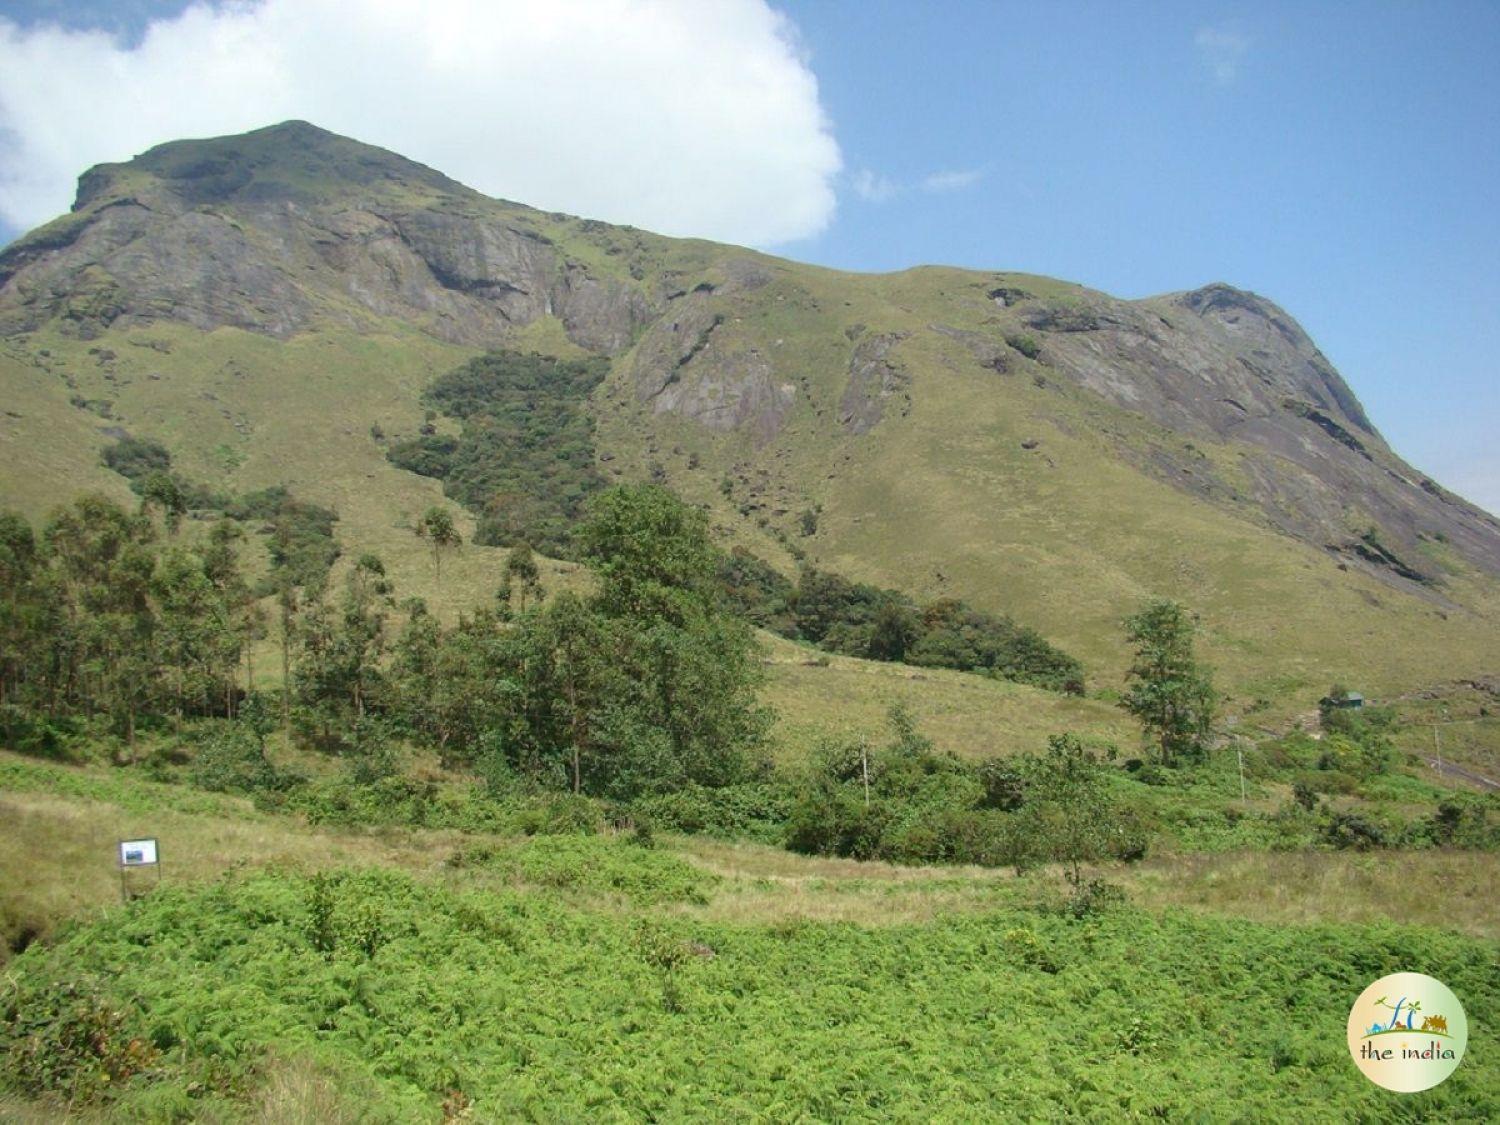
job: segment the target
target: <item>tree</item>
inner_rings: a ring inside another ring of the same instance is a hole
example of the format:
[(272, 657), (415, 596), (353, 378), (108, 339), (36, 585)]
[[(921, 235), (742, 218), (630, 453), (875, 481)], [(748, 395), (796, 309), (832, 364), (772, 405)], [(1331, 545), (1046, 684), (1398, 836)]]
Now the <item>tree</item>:
[(37, 544), (30, 523), (14, 512), (0, 512), (0, 606), (0, 708), (9, 702), (26, 677), (36, 631), (32, 608), (38, 564)]
[(600, 577), (599, 605), (610, 615), (635, 618), (642, 623), (662, 619), (680, 622), (689, 616), (716, 609), (718, 594), (715, 578), (718, 560), (708, 535), (707, 518), (703, 512), (685, 504), (667, 489), (654, 485), (612, 487), (596, 497), (578, 534), (586, 557)]
[(886, 600), (876, 612), (869, 643), (868, 654), (871, 659), (883, 661), (899, 662), (905, 660), (907, 652), (916, 642), (919, 636), (919, 624), (915, 612), (908, 607), (895, 600)]
[(1075, 735), (1065, 734), (1051, 737), (1045, 754), (1031, 759), (1026, 766), (1025, 806), (1032, 818), (1029, 835), (1039, 858), (1064, 865), (1066, 879), (1077, 890), (1082, 884), (1082, 864), (1102, 858), (1107, 853), (1116, 824), (1114, 803), (1109, 792), (1107, 767), (1100, 757), (1084, 747)]
[(275, 593), (280, 629), (282, 676), (282, 721), (284, 730), (290, 733), (292, 682), (291, 660), (301, 613), (306, 605), (321, 598), (328, 576), (328, 570), (340, 551), (331, 531), (337, 515), (330, 510), (294, 501), (285, 488), (277, 487), (246, 497), (241, 505), (247, 516), (268, 514), (274, 519), (269, 545), (271, 569), (268, 592)]
[(53, 514), (42, 535), (62, 616), (50, 640), (51, 658), (59, 676), (51, 710), (59, 703), (71, 703), (88, 713), (104, 712), (130, 745), (134, 746), (137, 718), (150, 701), (158, 660), (155, 648), (157, 619), (149, 596), (154, 562), (151, 546), (155, 533), (148, 519), (129, 513), (104, 496), (87, 495)]
[(437, 581), (441, 582), (441, 561), (443, 552), (456, 549), (462, 544), (462, 538), (456, 527), (448, 510), (440, 506), (430, 507), (415, 526), (416, 537), (428, 539), (432, 547)]
[(1172, 764), (1183, 756), (1202, 754), (1212, 725), (1216, 698), (1209, 670), (1196, 660), (1193, 649), (1195, 625), (1183, 606), (1168, 600), (1156, 600), (1126, 621), (1127, 638), (1135, 647), (1135, 657), (1127, 673), (1128, 689), (1119, 704), (1141, 722), (1146, 738), (1157, 747), (1162, 764)]
[(754, 697), (759, 675), (754, 636), (747, 624), (725, 612), (716, 578), (717, 556), (710, 541), (706, 516), (658, 485), (612, 487), (596, 497), (578, 537), (601, 580), (591, 608), (617, 624), (621, 640), (614, 664), (621, 687), (610, 716), (616, 730), (632, 732), (640, 748), (635, 764), (643, 769), (634, 785), (660, 789), (691, 781), (707, 785), (723, 785), (744, 776), (750, 751), (761, 743), (768, 719)]
[(566, 735), (573, 793), (582, 793), (584, 760), (600, 751), (595, 726), (619, 692), (612, 683), (615, 672), (612, 656), (615, 648), (607, 619), (594, 612), (572, 592), (566, 592), (557, 598), (538, 619), (537, 635), (547, 663), (547, 673), (556, 685), (556, 711)]
[(518, 612), (525, 613), (528, 597), (540, 600), (542, 593), (539, 568), (531, 547), (527, 542), (521, 540), (508, 553), (498, 597), (505, 607), (509, 608), (519, 587)]
[(335, 722), (343, 730), (364, 717), (383, 686), (382, 660), (387, 646), (385, 627), (387, 612), (392, 605), (391, 588), (379, 557), (365, 553), (350, 570), (336, 612), (321, 601), (308, 604), (300, 628), (300, 652), (294, 671), (295, 692), (311, 725), (315, 726), (325, 743), (332, 740)]
[(161, 510), (167, 532), (175, 536), (180, 528), (182, 518), (187, 508), (186, 498), (179, 482), (172, 474), (161, 470), (151, 472), (140, 481), (139, 489), (141, 495), (140, 512), (148, 517), (153, 507)]

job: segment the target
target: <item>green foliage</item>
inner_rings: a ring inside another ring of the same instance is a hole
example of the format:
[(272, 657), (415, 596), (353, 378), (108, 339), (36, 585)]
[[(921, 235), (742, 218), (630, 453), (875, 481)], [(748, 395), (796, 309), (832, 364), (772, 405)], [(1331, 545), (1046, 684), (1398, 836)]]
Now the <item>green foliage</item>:
[(785, 826), (797, 799), (796, 788), (785, 778), (771, 781), (750, 781), (714, 787), (690, 784), (668, 792), (640, 797), (630, 805), (636, 815), (646, 817), (658, 829), (687, 833), (701, 833), (718, 837), (751, 839), (766, 843), (780, 843), (786, 834)]
[(1161, 763), (1169, 765), (1185, 757), (1202, 756), (1213, 720), (1216, 697), (1208, 670), (1199, 664), (1192, 651), (1195, 625), (1183, 607), (1172, 601), (1154, 601), (1126, 621), (1127, 639), (1135, 648), (1135, 655), (1127, 674), (1129, 686), (1119, 705), (1141, 721), (1146, 738), (1157, 748)]
[(154, 439), (125, 436), (104, 449), (101, 459), (104, 465), (127, 479), (132, 490), (142, 497), (143, 508), (149, 505), (160, 507), (174, 524), (189, 509), (223, 508), (228, 502), (224, 496), (200, 484), (191, 482), (172, 470), (172, 457), (167, 447)]
[(1385, 846), (1388, 842), (1387, 836), (1379, 824), (1360, 814), (1347, 812), (1330, 812), (1323, 822), (1321, 832), (1326, 843), (1337, 849), (1349, 849), (1364, 850)]
[[(1373, 978), (1400, 969), (1433, 974), (1464, 998), (1475, 1061), (1495, 1051), (1500, 992), (1489, 942), (1402, 924), (1270, 926), (1186, 912), (1110, 908), (1080, 924), (1062, 913), (1010, 909), (901, 926), (730, 923), (573, 906), (549, 887), (461, 891), (387, 872), (337, 873), (321, 878), (270, 870), (187, 890), (169, 887), (16, 958), (0, 998), (0, 1080), (9, 1090), (105, 1095), (119, 1120), (150, 1119), (141, 1107), (181, 1098), (178, 1120), (203, 1115), (186, 1091), (212, 1073), (220, 1088), (252, 1090), (269, 1052), (313, 1051), (362, 1092), (362, 1119), (435, 1120), (459, 1089), (474, 1119), (702, 1119), (737, 1112), (793, 1118), (970, 1119), (976, 1106), (1001, 1105), (1017, 1119), (1053, 1118), (1061, 1106), (1082, 1119), (1155, 1118), (1184, 1120), (1320, 1118), (1333, 1106), (1350, 1119), (1388, 1118), (1393, 1102), (1349, 1065), (1343, 1034), (1350, 998)], [(1491, 1120), (1500, 1106), (1500, 1074), (1466, 1062), (1441, 1086), (1402, 1098), (1402, 1113), (1428, 1120)], [(620, 842), (620, 860), (651, 865), (655, 855)], [(115, 1079), (98, 1081), (100, 1057), (117, 1060)], [(152, 1050), (149, 1065), (136, 1066), (132, 1040)]]
[(123, 437), (103, 450), (102, 459), (104, 465), (135, 483), (151, 474), (170, 470), (172, 463), (171, 454), (164, 445), (152, 439), (129, 437)]
[(886, 747), (876, 749), (863, 740), (827, 742), (818, 753), (787, 817), (786, 846), (795, 851), (906, 863), (957, 863), (1026, 868), (1039, 863), (1062, 863), (1074, 888), (1080, 884), (1082, 864), (1107, 857), (1141, 859), (1147, 848), (1146, 836), (1114, 799), (1106, 765), (1070, 735), (1055, 737), (1044, 755), (1022, 757), (1003, 763), (967, 763), (949, 754), (937, 754), (898, 707), (891, 714), (892, 739)]
[[(1046, 752), (1028, 762), (1024, 813), (1033, 858), (1062, 864), (1076, 895), (1083, 892), (1082, 865), (1104, 858), (1120, 828), (1104, 760), (1069, 734), (1050, 738)], [(1091, 894), (1090, 903), (1099, 896)]]
[(158, 1051), (142, 1037), (139, 1017), (107, 992), (101, 980), (96, 978), (58, 982), (51, 988), (32, 992), (23, 1006), (13, 994), (3, 1013), (4, 1035), (10, 1046), (4, 1060), (8, 1078), (17, 1088), (32, 1095), (56, 1091), (75, 1101), (88, 1102), (151, 1068)]
[(280, 591), (288, 585), (316, 591), (321, 589), (329, 570), (340, 554), (340, 547), (334, 535), (334, 526), (338, 518), (333, 510), (297, 499), (283, 486), (272, 487), (246, 494), (233, 501), (224, 511), (227, 516), (235, 520), (263, 522), (262, 529), (269, 537), (272, 574), (257, 592), (261, 596)]
[(1439, 801), (1430, 818), (1422, 826), (1423, 832), (1436, 846), (1472, 848), (1492, 850), (1500, 847), (1500, 803), (1492, 795), (1488, 798), (1472, 794), (1463, 794), (1445, 798)]
[(416, 536), (427, 540), (431, 545), (437, 580), (441, 581), (441, 562), (444, 552), (456, 551), (462, 543), (462, 538), (455, 525), (450, 512), (442, 506), (432, 506), (424, 514), (414, 528)]
[(1005, 617), (982, 612), (957, 599), (941, 599), (921, 606), (897, 591), (850, 581), (836, 574), (814, 568), (805, 568), (795, 586), (763, 561), (739, 548), (718, 564), (718, 581), (732, 608), (756, 624), (790, 638), (805, 640), (827, 651), (865, 658), (968, 671), (1079, 695), (1084, 687), (1082, 664), (1046, 642), (1039, 634)]
[(1029, 334), (1009, 333), (1005, 336), (1007, 344), (1027, 358), (1034, 360), (1038, 358), (1041, 350), (1040, 345), (1034, 336)]
[(362, 757), (368, 756), (358, 744), (363, 722), (386, 702), (388, 678), (384, 657), (388, 646), (387, 621), (394, 599), (380, 559), (367, 553), (348, 571), (341, 598), (335, 607), (321, 601), (306, 605), (292, 638), (297, 653), (291, 688), (298, 707), (298, 723), (304, 735), (321, 746)]
[(284, 790), (295, 784), (296, 779), (277, 770), (265, 755), (264, 736), (244, 721), (213, 725), (199, 744), (190, 775), (193, 784), (208, 791), (239, 793), (252, 796), (258, 792)]
[(479, 870), (534, 887), (619, 894), (638, 906), (672, 902), (706, 904), (711, 890), (720, 880), (673, 855), (651, 850), (647, 853), (620, 836), (559, 835), (506, 845), (474, 844), (455, 852), (447, 861), (448, 867)]
[(0, 563), (7, 585), (0, 611), (0, 720), (17, 746), (55, 754), (71, 720), (103, 723), (106, 731), (133, 746), (138, 729), (169, 717), (178, 729), (187, 715), (229, 714), (234, 709), (238, 664), (255, 631), (256, 609), (238, 570), (233, 534), (218, 526), (194, 547), (160, 544), (156, 529), (144, 514), (131, 514), (102, 496), (86, 496), (52, 515), (38, 539), (18, 517), (6, 517), (0, 527)]
[(586, 407), (589, 395), (603, 379), (608, 367), (603, 360), (565, 361), (540, 355), (501, 351), (479, 357), (436, 380), (423, 395), (425, 404), (461, 422), (460, 436), (426, 434), (393, 444), (386, 454), (398, 467), (443, 480), (445, 494), (464, 504), (480, 518), (475, 542), (491, 545), (509, 545), (525, 540), (551, 556), (570, 555), (573, 529), (587, 499), (605, 485), (594, 463), (593, 422)]
[(515, 611), (524, 613), (529, 603), (539, 603), (544, 595), (540, 570), (529, 542), (522, 541), (515, 544), (508, 552), (502, 578), (502, 584), (496, 595), (503, 612)]

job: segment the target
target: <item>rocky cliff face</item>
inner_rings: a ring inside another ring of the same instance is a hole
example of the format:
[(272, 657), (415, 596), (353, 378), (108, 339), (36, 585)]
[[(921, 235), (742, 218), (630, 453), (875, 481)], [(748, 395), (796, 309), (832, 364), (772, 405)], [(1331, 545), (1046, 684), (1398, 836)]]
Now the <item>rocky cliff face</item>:
[(589, 350), (612, 354), (627, 348), (656, 310), (642, 286), (601, 275), (560, 251), (540, 229), (539, 215), (519, 206), (500, 207), (421, 165), (299, 122), (238, 137), (164, 145), (127, 164), (99, 166), (83, 174), (73, 213), (18, 241), (0, 255), (0, 332), (14, 335), (59, 317), (85, 339), (106, 329), (171, 317), (203, 329), (226, 325), (285, 338), (327, 319), (367, 330), (381, 317), (410, 322), (446, 341), (483, 347), (502, 343), (510, 329), (557, 315), (570, 338)]
[[(1176, 434), (1250, 446), (1264, 456), (1244, 460), (1233, 475), (1204, 458), (1161, 455), (1142, 459), (1148, 471), (1204, 498), (1249, 499), (1279, 529), (1404, 582), (1433, 583), (1438, 573), (1421, 559), (1422, 542), (1449, 543), (1484, 569), (1500, 574), (1500, 521), (1450, 493), (1400, 460), (1375, 430), (1353, 392), (1296, 322), (1271, 301), (1221, 283), (1192, 291), (1128, 303), (1087, 291), (1046, 299), (1014, 287), (991, 297), (1037, 348), (1037, 362), (1124, 409), (1147, 417)], [(965, 342), (979, 363), (994, 367), (1000, 332), (966, 334)]]
[(322, 329), (370, 333), (399, 322), (446, 342), (476, 348), (507, 345), (540, 321), (554, 322), (576, 347), (617, 359), (612, 385), (646, 417), (675, 418), (757, 449), (770, 449), (799, 418), (804, 442), (874, 441), (921, 406), (933, 362), (970, 370), (978, 377), (1071, 387), (1184, 441), (1119, 444), (1118, 457), (1208, 503), (1230, 507), (1417, 593), (1431, 593), (1442, 578), (1424, 547), (1437, 543), (1480, 570), (1500, 575), (1500, 523), (1407, 466), (1386, 446), (1346, 384), (1292, 318), (1267, 300), (1222, 284), (1131, 303), (1045, 279), (965, 273), (935, 294), (920, 272), (881, 278), (818, 271), (728, 247), (673, 240), (485, 198), (426, 167), (300, 122), (235, 137), (164, 145), (126, 164), (101, 166), (83, 174), (74, 210), (0, 252), (0, 334), (20, 341), (43, 328), (84, 340), (169, 319), (207, 330), (226, 325), (283, 340)]

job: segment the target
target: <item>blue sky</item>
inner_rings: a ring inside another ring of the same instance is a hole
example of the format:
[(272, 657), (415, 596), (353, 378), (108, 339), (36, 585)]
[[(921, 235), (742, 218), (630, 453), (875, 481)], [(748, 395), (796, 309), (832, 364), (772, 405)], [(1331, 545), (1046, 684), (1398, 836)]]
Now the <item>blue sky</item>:
[[(262, 121), (253, 87), (225, 120), (266, 123), (297, 115), (412, 154), (502, 196), (666, 229), (760, 243), (793, 257), (847, 269), (884, 270), (935, 262), (1046, 273), (1130, 297), (1226, 281), (1267, 295), (1296, 316), (1346, 377), (1396, 451), (1466, 496), (1500, 511), (1500, 79), (1500, 3), (1076, 3), (910, 3), (827, 0), (775, 4), (795, 29), (790, 61), (757, 18), (757, 0), (698, 1), (680, 8), (684, 27), (649, 42), (614, 29), (601, 40), (648, 53), (699, 34), (698, 56), (737, 42), (747, 63), (741, 90), (769, 72), (778, 90), (810, 71), (803, 100), (823, 116), (819, 126), (795, 98), (707, 137), (695, 156), (678, 136), (682, 180), (657, 199), (568, 163), (600, 140), (585, 122), (553, 121), (535, 149), (485, 145), (530, 153), (527, 167), (468, 166), (463, 136), (446, 152), (427, 136), (453, 124), (411, 118), (409, 138), (305, 81), (265, 95)], [(129, 51), (153, 16), (176, 14), (184, 4), (129, 0), (90, 4), (11, 0), (0, 5), (20, 36), (48, 21), (109, 28)], [(684, 101), (702, 100), (722, 120), (742, 117), (731, 84), (681, 70), (659, 105), (645, 102), (633, 116), (652, 123), (670, 119)], [(139, 139), (129, 151), (183, 132), (235, 131), (211, 115), (184, 121), (162, 110), (159, 135), (120, 129), (58, 157), (82, 164), (129, 155), (108, 149), (110, 137)], [(484, 87), (469, 85), (464, 128), (485, 128)], [(516, 117), (514, 92), (494, 92), (495, 121)], [(594, 68), (574, 53), (554, 68), (578, 76)], [(530, 167), (555, 163), (566, 181), (540, 181)], [(0, 125), (27, 135), (49, 127), (0, 118)], [(651, 54), (653, 71), (673, 73), (669, 55)], [(578, 108), (585, 116), (616, 100), (606, 95)], [(688, 206), (698, 196), (715, 200), (719, 210)], [(781, 224), (755, 206), (796, 217)], [(629, 125), (611, 120), (610, 132), (629, 137)], [(135, 118), (153, 118), (148, 98)]]

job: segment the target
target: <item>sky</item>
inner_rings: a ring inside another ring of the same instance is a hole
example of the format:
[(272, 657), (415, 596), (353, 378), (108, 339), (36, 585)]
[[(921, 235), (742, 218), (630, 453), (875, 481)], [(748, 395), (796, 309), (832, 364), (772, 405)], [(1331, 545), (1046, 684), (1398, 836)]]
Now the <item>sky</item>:
[(842, 269), (882, 271), (928, 262), (1043, 273), (1132, 298), (1224, 281), (1268, 296), (1299, 320), (1349, 382), (1396, 451), (1449, 487), (1500, 513), (1500, 43), (1500, 4), (1490, 2), (1008, 3), (755, 0), (244, 0), (216, 5), (175, 0), (0, 0), (0, 242), (68, 208), (78, 171), (183, 136), (218, 135), (296, 117), (407, 154), (493, 195), (674, 234), (719, 238)]

